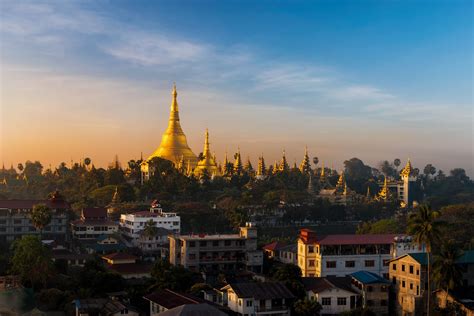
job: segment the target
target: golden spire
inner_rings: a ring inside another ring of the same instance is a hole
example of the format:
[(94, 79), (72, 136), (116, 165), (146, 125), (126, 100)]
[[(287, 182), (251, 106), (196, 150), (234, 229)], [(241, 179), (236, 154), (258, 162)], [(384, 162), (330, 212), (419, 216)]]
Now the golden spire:
[(389, 191), (388, 187), (387, 178), (388, 177), (384, 176), (384, 183), (382, 188), (378, 194), (377, 196), (377, 200), (381, 200), (386, 201), (388, 199), (389, 195)]
[(413, 171), (413, 170), (410, 159), (408, 157), (408, 160), (404, 168), (401, 170), (400, 175), (404, 177), (410, 177), (412, 175)]
[(115, 191), (112, 198), (111, 203), (112, 204), (116, 204), (120, 202), (120, 199), (118, 191), (118, 186), (116, 186), (115, 189)]
[(321, 169), (320, 178), (323, 179), (325, 178), (325, 172), (324, 161), (321, 161)]
[(248, 155), (247, 158), (246, 162), (244, 166), (244, 170), (249, 173), (253, 171), (253, 167), (251, 163), (250, 158)]
[(281, 171), (288, 171), (289, 167), (288, 163), (287, 163), (285, 151), (284, 149), (283, 152), (282, 158), (280, 162), (278, 170)]
[(307, 173), (311, 172), (311, 169), (310, 160), (309, 158), (307, 146), (305, 146), (305, 152), (304, 157), (301, 163), (299, 168), (302, 173)]
[(262, 153), (262, 156), (259, 157), (258, 164), (257, 173), (256, 175), (261, 177), (265, 175), (266, 171), (265, 163), (264, 158)]
[(186, 176), (187, 174), (189, 177), (192, 173), (192, 169), (191, 164), (189, 159), (187, 162)]
[(341, 172), (336, 185), (336, 191), (340, 191), (345, 189), (344, 188), (346, 184), (345, 179), (344, 173), (343, 171)]
[(211, 155), (209, 139), (209, 134), (208, 129), (206, 129), (205, 136), (204, 148), (203, 153), (203, 159), (199, 161), (195, 169), (194, 170), (194, 174), (199, 177), (200, 176), (204, 173), (207, 172), (208, 175), (211, 175), (217, 173), (217, 165), (212, 155)]
[(225, 151), (225, 157), (223, 163), (221, 167), (222, 167), (221, 172), (222, 175), (227, 175), (228, 171), (227, 173), (228, 170), (227, 170), (229, 162), (228, 160), (227, 151)]
[(172, 99), (168, 126), (162, 137), (161, 143), (159, 147), (146, 161), (150, 161), (153, 157), (160, 157), (171, 161), (177, 165), (181, 157), (184, 156), (185, 160), (189, 162), (193, 168), (196, 166), (198, 160), (196, 156), (188, 146), (186, 137), (182, 129), (180, 124), (179, 109), (177, 99), (177, 90), (175, 84), (172, 91)]
[(235, 162), (234, 160), (233, 170), (235, 174), (240, 175), (242, 172), (242, 168), (243, 170), (241, 159), (240, 148), (239, 146), (238, 151), (235, 156)]

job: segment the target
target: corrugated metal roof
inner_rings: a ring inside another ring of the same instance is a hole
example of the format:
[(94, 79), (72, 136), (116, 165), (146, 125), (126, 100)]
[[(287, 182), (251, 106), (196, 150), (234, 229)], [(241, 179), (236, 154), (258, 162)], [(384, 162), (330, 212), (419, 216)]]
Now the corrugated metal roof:
[(382, 277), (372, 272), (366, 271), (358, 271), (349, 275), (352, 277), (363, 284), (388, 283), (390, 283), (391, 282)]

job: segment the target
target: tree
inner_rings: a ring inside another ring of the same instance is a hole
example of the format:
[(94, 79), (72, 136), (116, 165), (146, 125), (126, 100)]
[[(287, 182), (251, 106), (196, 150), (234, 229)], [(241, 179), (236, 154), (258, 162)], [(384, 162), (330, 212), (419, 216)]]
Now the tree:
[(152, 277), (155, 281), (155, 285), (152, 287), (161, 289), (166, 288), (173, 289), (171, 290), (185, 291), (189, 289), (193, 283), (193, 273), (181, 266), (175, 266), (171, 265), (168, 261), (164, 260), (158, 260), (154, 265), (151, 272)]
[(305, 299), (301, 299), (295, 302), (294, 307), (294, 308), (296, 315), (301, 316), (310, 316), (319, 315), (320, 310), (321, 312), (322, 306), (315, 300), (310, 301), (306, 297)]
[(462, 253), (453, 240), (451, 239), (441, 245), (440, 252), (434, 256), (433, 269), (433, 278), (438, 286), (446, 291), (446, 296), (448, 296), (449, 290), (451, 290), (457, 285), (461, 285), (462, 276), (462, 272), (461, 268), (457, 263), (458, 259), (462, 256)]
[(437, 242), (440, 236), (440, 222), (435, 220), (440, 216), (440, 211), (434, 211), (427, 205), (421, 205), (415, 212), (409, 215), (409, 218), (407, 232), (409, 235), (413, 236), (414, 240), (419, 247), (425, 246), (427, 254), (427, 289), (428, 293), (427, 298), (427, 315), (429, 316), (430, 312), (431, 280), (430, 275), (431, 266), (430, 262), (431, 252), (433, 244)]
[(432, 164), (428, 164), (424, 167), (423, 171), (426, 177), (428, 177), (430, 175), (434, 175), (436, 173), (436, 169)]
[(294, 295), (299, 298), (303, 298), (305, 295), (304, 286), (303, 286), (301, 277), (302, 275), (301, 269), (297, 266), (293, 264), (285, 264), (277, 269), (273, 274), (273, 279), (277, 281), (283, 282)]
[(315, 169), (316, 167), (319, 162), (319, 158), (317, 157), (313, 157), (313, 164), (315, 165)]
[(30, 235), (26, 235), (17, 240), (13, 244), (13, 256), (11, 260), (11, 272), (20, 275), (20, 277), (31, 285), (36, 285), (41, 284), (44, 286), (53, 273), (53, 266), (49, 250), (45, 247), (37, 236)]
[(399, 165), (400, 167), (401, 161), (399, 158), (395, 158), (393, 163), (397, 169), (398, 170)]
[(156, 226), (156, 222), (155, 222), (151, 219), (145, 223), (145, 226), (143, 232), (146, 237), (150, 238), (154, 238), (158, 233), (158, 229)]
[(51, 209), (47, 206), (44, 204), (37, 204), (36, 206), (35, 204), (30, 215), (31, 217), (31, 221), (33, 225), (36, 229), (40, 230), (40, 239), (42, 236), (43, 230), (51, 221), (52, 216)]

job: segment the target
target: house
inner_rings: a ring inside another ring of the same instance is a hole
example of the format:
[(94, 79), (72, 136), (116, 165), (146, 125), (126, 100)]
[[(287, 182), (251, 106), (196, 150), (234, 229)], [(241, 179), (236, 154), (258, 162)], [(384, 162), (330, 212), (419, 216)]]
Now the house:
[(93, 257), (89, 254), (82, 254), (74, 253), (66, 249), (53, 249), (51, 252), (53, 262), (61, 263), (61, 262), (65, 264), (66, 267), (75, 266), (83, 267), (87, 261), (93, 259)]
[(224, 294), (223, 302), (231, 311), (235, 312), (239, 315), (290, 315), (290, 304), (295, 298), (293, 294), (288, 290), (284, 284), (276, 282), (246, 282), (242, 283), (231, 283), (220, 289)]
[[(426, 274), (427, 268), (427, 253), (411, 253), (399, 257), (390, 261), (390, 279), (392, 283), (392, 289), (396, 298), (395, 303), (396, 314), (401, 315), (416, 315), (423, 310), (426, 305), (427, 291), (428, 287)], [(465, 286), (472, 286), (474, 283), (474, 251), (465, 251), (463, 255), (457, 262), (463, 271), (462, 282)]]
[(16, 239), (20, 238), (24, 235), (38, 234), (39, 236), (40, 231), (36, 229), (31, 221), (31, 212), (34, 206), (40, 204), (44, 204), (51, 209), (52, 218), (49, 224), (43, 229), (42, 236), (45, 239), (52, 239), (60, 241), (64, 241), (67, 239), (68, 213), (71, 209), (69, 204), (63, 198), (57, 190), (49, 199), (41, 200), (0, 200), (0, 241), (10, 242)]
[(448, 293), (442, 289), (435, 291), (436, 299), (438, 308), (445, 309), (452, 309), (458, 311), (458, 315), (474, 316), (474, 287), (465, 288), (467, 287), (459, 287), (448, 291)]
[(150, 316), (155, 316), (165, 311), (170, 310), (183, 305), (196, 304), (200, 304), (206, 302), (199, 298), (186, 294), (179, 293), (168, 289), (162, 289), (164, 290), (159, 290), (142, 297), (149, 302), (149, 312)]
[(106, 263), (106, 268), (111, 271), (115, 272), (119, 274), (126, 279), (133, 279), (146, 278), (150, 277), (150, 273), (153, 266), (147, 263), (137, 262), (138, 258), (132, 255), (124, 253), (113, 253), (106, 255), (102, 256), (102, 258)]
[(110, 235), (100, 235), (93, 243), (85, 244), (83, 245), (89, 253), (107, 254), (111, 253), (120, 252), (126, 249), (126, 246), (114, 235)]
[(257, 272), (261, 272), (263, 263), (263, 254), (261, 250), (257, 250), (257, 228), (248, 222), (245, 227), (241, 227), (239, 234), (212, 234), (214, 235), (201, 234), (179, 235), (169, 236), (170, 244), (170, 263), (174, 265), (181, 265), (188, 269), (196, 271), (205, 270), (209, 271), (228, 270), (237, 270), (245, 268), (250, 271)]
[(303, 277), (302, 279), (308, 300), (314, 300), (321, 304), (322, 308), (320, 315), (337, 315), (340, 313), (349, 311), (356, 308), (359, 295), (351, 286), (351, 277), (341, 277), (329, 276), (327, 277)]
[(288, 263), (297, 264), (297, 244), (291, 244), (289, 245), (283, 242), (276, 241), (266, 245), (262, 248), (267, 257), (286, 264)]
[(71, 222), (71, 229), (73, 238), (80, 240), (87, 240), (96, 239), (101, 236), (106, 235), (110, 235), (118, 233), (118, 224), (108, 219), (107, 210), (106, 208), (98, 207), (92, 208), (86, 208), (82, 209), (80, 219)]
[(157, 315), (162, 316), (226, 316), (227, 314), (212, 306), (203, 302), (202, 304), (187, 304), (179, 306), (157, 314)]
[(368, 308), (377, 315), (385, 316), (389, 314), (389, 295), (390, 281), (372, 272), (364, 271), (359, 271), (354, 273), (350, 274), (352, 286), (360, 295), (362, 308)]
[[(404, 253), (417, 251), (412, 245), (411, 238), (406, 237), (393, 234), (379, 234), (361, 235), (357, 234), (325, 235), (317, 235), (314, 231), (307, 229), (301, 229), (298, 241), (298, 266), (301, 268), (303, 276), (313, 276), (317, 277), (330, 276), (344, 276), (362, 270), (369, 271), (384, 277), (388, 278), (388, 266), (390, 260), (400, 254), (399, 250)], [(410, 244), (411, 246), (405, 248), (399, 245), (406, 245)]]
[(139, 312), (119, 301), (105, 298), (94, 298), (92, 299), (80, 299), (74, 300), (75, 310), (75, 316), (94, 316), (98, 315), (103, 316), (120, 316), (118, 315), (138, 316)]

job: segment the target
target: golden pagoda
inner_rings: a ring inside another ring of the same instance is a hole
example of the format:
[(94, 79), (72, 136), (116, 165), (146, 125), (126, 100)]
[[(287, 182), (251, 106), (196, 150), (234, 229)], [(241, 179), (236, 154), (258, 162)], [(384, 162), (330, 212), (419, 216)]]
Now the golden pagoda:
[(280, 172), (284, 172), (289, 170), (289, 166), (287, 162), (285, 151), (284, 149), (283, 152), (282, 158), (278, 167), (278, 169)]
[(178, 105), (177, 100), (177, 94), (176, 85), (173, 85), (172, 100), (169, 119), (168, 126), (162, 137), (161, 145), (145, 160), (148, 162), (155, 157), (160, 157), (172, 161), (175, 165), (179, 164), (180, 159), (184, 158), (184, 159), (193, 169), (197, 164), (198, 158), (188, 146), (186, 137), (181, 127), (180, 122)]
[(346, 184), (345, 180), (344, 171), (341, 171), (341, 173), (338, 179), (336, 186), (336, 192), (341, 192), (342, 189), (342, 192), (346, 192)]
[(262, 153), (262, 157), (261, 155), (258, 160), (258, 165), (257, 169), (256, 176), (257, 179), (261, 179), (265, 178), (266, 170), (266, 168), (264, 158)]
[(238, 148), (238, 152), (235, 155), (235, 160), (233, 166), (233, 170), (234, 174), (239, 175), (241, 175), (243, 170), (242, 161), (241, 159), (240, 148)]
[(400, 174), (403, 177), (405, 177), (410, 178), (408, 177), (413, 176), (413, 167), (412, 167), (410, 159), (409, 158), (405, 166), (401, 171)]
[(252, 173), (253, 171), (253, 167), (251, 163), (250, 158), (251, 157), (247, 156), (247, 160), (244, 166), (244, 170), (248, 173)]
[(218, 174), (219, 172), (214, 156), (211, 153), (210, 148), (209, 137), (209, 133), (207, 129), (206, 128), (205, 136), (205, 140), (203, 154), (203, 159), (199, 161), (195, 169), (194, 170), (194, 175), (198, 177), (203, 175), (205, 172), (210, 178), (210, 176), (214, 176)]
[(390, 192), (388, 188), (387, 178), (385, 175), (384, 179), (384, 183), (382, 188), (377, 195), (376, 200), (379, 201), (387, 201), (389, 197)]

